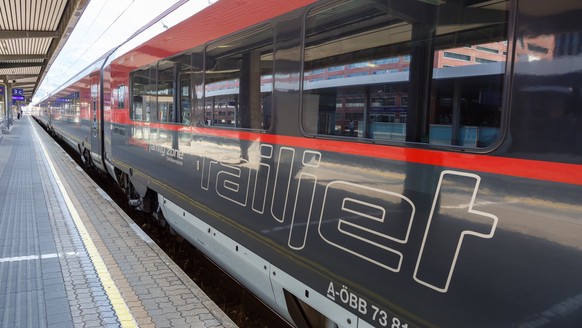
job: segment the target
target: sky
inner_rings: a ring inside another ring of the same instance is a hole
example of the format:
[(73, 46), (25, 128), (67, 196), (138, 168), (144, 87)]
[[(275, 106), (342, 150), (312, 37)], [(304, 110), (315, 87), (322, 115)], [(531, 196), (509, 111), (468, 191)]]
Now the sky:
[[(33, 98), (33, 103), (37, 103), (50, 94), (109, 50), (120, 44), (153, 19), (175, 4), (185, 0), (90, 0), (88, 5), (65, 45), (51, 66)], [(140, 37), (145, 40), (164, 31), (166, 27), (170, 28), (186, 18), (219, 0), (188, 0), (180, 7), (150, 27)]]

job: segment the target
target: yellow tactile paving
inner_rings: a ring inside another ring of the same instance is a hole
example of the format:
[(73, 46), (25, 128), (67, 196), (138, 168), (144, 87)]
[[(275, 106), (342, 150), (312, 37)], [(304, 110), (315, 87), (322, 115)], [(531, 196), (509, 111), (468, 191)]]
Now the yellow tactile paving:
[(50, 169), (69, 210), (81, 238), (89, 256), (94, 265), (95, 269), (122, 327), (127, 328), (137, 327), (137, 324), (110, 275), (105, 264), (84, 224), (81, 219), (59, 176), (51, 159), (41, 139), (38, 135), (35, 129), (33, 129), (36, 138), (46, 158)]

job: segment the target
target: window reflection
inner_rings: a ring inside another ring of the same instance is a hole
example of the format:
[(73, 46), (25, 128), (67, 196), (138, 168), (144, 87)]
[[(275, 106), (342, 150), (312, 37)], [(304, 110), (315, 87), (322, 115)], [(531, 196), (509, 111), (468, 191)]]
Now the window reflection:
[[(306, 22), (306, 42), (304, 60), (304, 71), (302, 125), (307, 133), (382, 140), (418, 142), (469, 147), (487, 147), (497, 140), (501, 121), (501, 105), (507, 48), (507, 2), (488, 3), (479, 1), (468, 7), (467, 13), (481, 10), (483, 16), (464, 14), (463, 10), (457, 11), (461, 18), (455, 25), (439, 6), (420, 1), (408, 1), (406, 5), (378, 7), (372, 0), (326, 7), (309, 13)], [(434, 26), (414, 17), (421, 14), (434, 16)]]
[(208, 47), (206, 53), (205, 98), (204, 123), (208, 126), (216, 126), (249, 129), (268, 129), (271, 121), (271, 96), (273, 76), (272, 62), (273, 58), (272, 29), (268, 27), (264, 27), (233, 41), (225, 41)]

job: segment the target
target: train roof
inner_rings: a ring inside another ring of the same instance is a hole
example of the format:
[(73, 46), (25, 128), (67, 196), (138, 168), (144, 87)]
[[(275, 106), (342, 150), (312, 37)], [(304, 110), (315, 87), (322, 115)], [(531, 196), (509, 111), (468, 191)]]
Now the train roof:
[[(240, 10), (233, 10), (232, 6), (241, 7), (239, 0), (222, 0), (199, 11), (194, 10), (194, 2), (183, 0), (175, 4), (149, 22), (120, 44), (115, 46), (98, 59), (86, 67), (38, 102), (43, 102), (62, 91), (75, 82), (95, 71), (105, 64), (110, 63), (124, 55), (135, 51), (139, 52), (151, 47), (159, 49), (164, 49), (168, 39), (174, 39), (173, 35), (183, 39), (190, 39), (189, 35), (194, 29), (201, 38), (193, 38), (191, 42), (179, 43), (183, 48), (173, 49), (166, 49), (166, 54), (176, 54), (187, 50), (235, 31), (272, 18), (314, 2), (314, 0), (293, 0), (282, 2), (275, 0), (262, 1), (261, 4), (247, 3), (244, 8), (250, 15), (240, 15)], [(222, 13), (233, 16), (226, 24), (220, 24), (220, 28), (214, 28), (216, 24), (216, 18), (221, 17)], [(264, 8), (257, 11), (255, 7)], [(200, 16), (201, 12), (205, 12), (204, 16)], [(211, 29), (214, 33), (208, 33)], [(199, 29), (205, 27), (203, 31)]]

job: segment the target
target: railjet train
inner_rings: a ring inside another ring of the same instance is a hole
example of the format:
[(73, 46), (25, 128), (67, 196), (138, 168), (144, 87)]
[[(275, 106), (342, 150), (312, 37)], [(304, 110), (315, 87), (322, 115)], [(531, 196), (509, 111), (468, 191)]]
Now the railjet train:
[(221, 0), (153, 38), (133, 38), (111, 51), (38, 105), (36, 117), (77, 150), (84, 161), (108, 173), (126, 191), (132, 204), (166, 222), (292, 324), (299, 327), (578, 327), (582, 322), (582, 24), (582, 2), (565, 0), (417, 0), (257, 1)]

